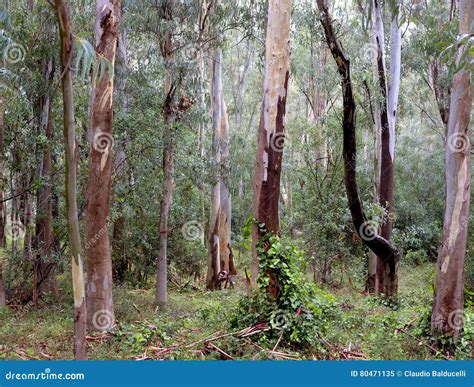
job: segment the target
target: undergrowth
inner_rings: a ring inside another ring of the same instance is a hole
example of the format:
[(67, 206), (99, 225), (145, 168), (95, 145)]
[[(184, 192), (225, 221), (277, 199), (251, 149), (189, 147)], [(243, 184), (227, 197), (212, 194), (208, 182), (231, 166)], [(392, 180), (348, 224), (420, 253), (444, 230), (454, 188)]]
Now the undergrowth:
[(231, 322), (233, 327), (243, 328), (260, 323), (268, 323), (268, 330), (262, 335), (256, 337), (261, 345), (271, 346), (280, 341), (293, 348), (321, 348), (321, 338), (328, 329), (330, 323), (340, 315), (336, 307), (335, 298), (319, 289), (313, 284), (306, 280), (304, 273), (305, 268), (303, 253), (292, 244), (283, 242), (277, 235), (265, 232), (261, 224), (262, 237), (257, 246), (259, 262), (259, 275), (257, 281), (257, 289), (240, 300), (238, 307)]

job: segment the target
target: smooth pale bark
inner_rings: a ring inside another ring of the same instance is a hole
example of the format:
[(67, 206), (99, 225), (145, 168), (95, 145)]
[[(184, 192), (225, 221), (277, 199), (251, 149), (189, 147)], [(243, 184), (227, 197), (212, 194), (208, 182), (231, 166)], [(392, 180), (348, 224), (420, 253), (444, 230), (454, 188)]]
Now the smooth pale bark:
[[(163, 173), (163, 181), (162, 198), (160, 204), (159, 253), (157, 261), (157, 277), (155, 297), (155, 302), (162, 307), (166, 305), (168, 298), (168, 289), (167, 284), (168, 280), (167, 265), (168, 222), (170, 209), (172, 201), (173, 185), (174, 185), (173, 174), (174, 169), (172, 119), (172, 107), (174, 99), (175, 88), (172, 84), (172, 77), (169, 65), (173, 50), (172, 31), (166, 31), (163, 37), (161, 44), (162, 55), (165, 62), (165, 74), (163, 82), (163, 93), (165, 97), (163, 109), (163, 122), (164, 126), (163, 133), (163, 155), (162, 159)], [(165, 17), (170, 13), (164, 4), (163, 14)]]
[[(373, 129), (374, 137), (374, 191), (373, 200), (375, 203), (379, 203), (380, 197), (381, 162), (381, 137), (382, 129), (380, 107), (379, 103), (374, 103), (373, 116), (374, 125)], [(368, 255), (368, 272), (367, 289), (369, 293), (376, 292), (380, 289), (379, 280), (377, 273), (378, 258), (371, 250)], [(378, 50), (374, 49), (377, 47), (377, 35), (375, 25), (375, 10), (372, 3), (370, 19), (370, 28), (369, 32), (370, 38), (369, 42), (372, 49), (370, 50), (371, 58), (373, 65), (373, 76), (376, 80), (378, 76), (377, 65), (377, 56)]]
[[(398, 103), (400, 88), (401, 58), (401, 43), (402, 38), (401, 33), (401, 29), (399, 23), (399, 16), (395, 16), (393, 13), (389, 13), (390, 17), (390, 83), (388, 99), (388, 109), (391, 137), (390, 151), (393, 158), (395, 143), (395, 133)], [(398, 5), (397, 2), (394, 4)]]
[[(205, 78), (205, 66), (204, 53), (201, 47), (199, 58), (199, 107), (201, 112), (204, 112), (206, 109)], [(202, 186), (200, 191), (200, 202), (201, 232), (200, 239), (203, 246), (207, 245), (206, 244), (205, 239), (205, 224), (206, 220), (205, 207), (205, 201), (206, 191), (205, 186)], [(204, 148), (204, 142), (206, 126), (203, 116), (199, 121), (199, 127), (198, 150), (200, 158), (203, 162), (205, 157)], [(206, 172), (203, 169), (202, 173)]]
[[(268, 0), (268, 18), (265, 49), (264, 91), (258, 135), (258, 140), (253, 188), (253, 213), (257, 223), (264, 224), (267, 231), (276, 234), (280, 233), (279, 211), (280, 183), (285, 130), (284, 119), (285, 121), (286, 102), (290, 65), (290, 25), (292, 4), (292, 0)], [(256, 247), (261, 237), (258, 225), (254, 225), (252, 249), (253, 256), (252, 267), (252, 286), (255, 287), (258, 274), (259, 263)], [(272, 296), (277, 297), (278, 286), (270, 286)]]
[(86, 359), (86, 311), (83, 266), (81, 254), (81, 245), (77, 203), (77, 150), (75, 134), (74, 117), (73, 84), (71, 65), (73, 58), (73, 51), (74, 45), (71, 24), (71, 8), (69, 2), (62, 0), (55, 0), (55, 6), (58, 16), (61, 46), (61, 67), (62, 77), (65, 153), (65, 186), (66, 214), (68, 229), (69, 245), (72, 261), (72, 274), (74, 301), (74, 353), (75, 359)]
[[(471, 182), (471, 164), (470, 123), (472, 104), (472, 88), (470, 77), (469, 65), (467, 64), (454, 75), (452, 86), (446, 145), (446, 203), (442, 242), (438, 256), (435, 296), (433, 306), (431, 322), (432, 333), (437, 336), (444, 335), (456, 337), (460, 335), (463, 326), (464, 294), (464, 271), (469, 217)], [(474, 33), (474, 3), (470, 0), (461, 0), (459, 4), (459, 35)]]
[(221, 269), (225, 271), (232, 276), (238, 274), (234, 265), (231, 241), (232, 201), (229, 186), (230, 181), (229, 160), (230, 155), (229, 150), (229, 122), (226, 104), (224, 100), (224, 96), (222, 93), (222, 107), (221, 142), (221, 158), (220, 191), (220, 209), (219, 214), (220, 218), (219, 223), (220, 225), (219, 234), (221, 264)]
[(352, 86), (352, 81), (350, 71), (350, 61), (334, 31), (333, 20), (330, 14), (327, 6), (324, 0), (317, 0), (317, 5), (321, 13), (321, 23), (323, 27), (326, 41), (337, 66), (338, 71), (341, 77), (341, 84), (343, 96), (343, 125), (342, 123), (343, 134), (344, 179), (347, 197), (352, 219), (356, 232), (366, 246), (369, 248), (378, 256), (388, 260), (398, 262), (399, 258), (399, 254), (397, 250), (393, 248), (387, 240), (376, 234), (371, 238), (364, 237), (364, 227), (367, 223), (367, 218), (364, 212), (362, 200), (360, 199), (356, 174), (356, 165), (357, 155), (356, 151), (355, 108), (355, 101)]
[(219, 285), (219, 275), (223, 270), (229, 275), (236, 275), (231, 248), (231, 197), (228, 187), (229, 173), (228, 169), (229, 157), (229, 125), (227, 112), (222, 89), (222, 50), (217, 47), (212, 62), (212, 84), (211, 88), (212, 106), (212, 153), (214, 185), (211, 190), (211, 204), (210, 208), (208, 270), (206, 280), (207, 289), (216, 290)]
[(221, 75), (222, 69), (222, 53), (220, 48), (216, 48), (214, 58), (211, 62), (212, 74), (211, 92), (212, 108), (212, 139), (211, 154), (213, 166), (213, 186), (211, 190), (209, 233), (208, 241), (209, 245), (208, 262), (208, 268), (206, 280), (207, 287), (214, 290), (218, 282), (218, 275), (221, 271), (221, 265), (219, 231), (220, 226), (219, 223), (220, 218), (219, 214), (220, 204), (220, 184), (219, 169), (221, 162), (221, 143), (222, 107), (223, 100), (222, 97), (222, 79)]
[[(89, 145), (89, 178), (87, 192), (86, 222), (85, 226), (88, 280), (87, 285), (87, 297), (88, 325), (89, 329), (102, 331), (109, 329), (115, 325), (115, 318), (112, 291), (112, 263), (109, 240), (109, 217), (112, 182), (112, 145), (113, 91), (114, 75), (107, 66), (101, 78), (98, 73), (93, 81), (90, 123), (88, 134)], [(96, 0), (95, 48), (97, 62), (103, 58), (111, 64), (112, 69), (115, 64), (115, 59), (120, 18), (120, 0)]]

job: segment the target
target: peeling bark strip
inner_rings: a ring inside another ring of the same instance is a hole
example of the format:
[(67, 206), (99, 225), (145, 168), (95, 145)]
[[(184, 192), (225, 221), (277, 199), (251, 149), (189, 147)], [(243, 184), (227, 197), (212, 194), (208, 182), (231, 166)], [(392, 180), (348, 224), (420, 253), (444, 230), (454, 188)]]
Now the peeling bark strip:
[[(446, 203), (444, 220), (443, 241), (438, 254), (438, 268), (436, 282), (436, 288), (431, 321), (431, 330), (434, 335), (444, 335), (456, 337), (460, 335), (462, 327), (462, 317), (464, 306), (464, 272), (470, 205), (471, 177), (470, 128), (470, 123), (472, 103), (472, 88), (469, 69), (466, 65), (454, 75), (451, 94), (449, 120), (448, 118), (446, 149)], [(461, 0), (459, 4), (459, 35), (472, 34), (474, 30), (474, 2), (470, 0)]]
[[(89, 135), (89, 178), (87, 190), (86, 228), (86, 241), (96, 240), (87, 250), (87, 271), (88, 275), (87, 292), (88, 327), (93, 330), (105, 330), (112, 327), (115, 322), (112, 294), (112, 265), (109, 241), (108, 224), (112, 183), (112, 149), (113, 143), (112, 130), (113, 74), (107, 65), (105, 71), (101, 79), (97, 73), (93, 83)], [(95, 48), (97, 61), (106, 60), (114, 69), (120, 18), (120, 0), (96, 0)], [(107, 316), (107, 324), (98, 323), (96, 318), (100, 315)]]
[(77, 153), (75, 136), (74, 117), (73, 84), (71, 65), (73, 57), (73, 36), (71, 26), (71, 8), (69, 2), (62, 0), (55, 0), (55, 6), (58, 16), (61, 45), (61, 65), (62, 77), (65, 153), (65, 186), (66, 212), (69, 240), (69, 248), (72, 258), (72, 273), (74, 300), (74, 353), (75, 359), (86, 359), (86, 312), (83, 267), (81, 255), (81, 245), (76, 192), (77, 192)]
[(355, 102), (353, 94), (351, 77), (350, 72), (350, 60), (346, 55), (339, 40), (336, 37), (328, 9), (324, 0), (317, 0), (317, 4), (321, 14), (321, 23), (323, 27), (327, 44), (336, 63), (338, 71), (341, 76), (341, 82), (343, 97), (343, 148), (345, 187), (353, 223), (357, 232), (364, 244), (385, 262), (388, 262), (390, 272), (389, 275), (395, 275), (399, 259), (399, 254), (397, 250), (391, 246), (389, 242), (384, 238), (375, 234), (372, 238), (363, 238), (362, 231), (367, 221), (359, 194), (356, 176), (356, 142), (355, 119)]
[[(279, 214), (280, 180), (285, 131), (284, 122), (290, 65), (290, 28), (292, 0), (269, 0), (268, 9), (268, 18), (265, 53), (264, 94), (263, 98), (258, 136), (255, 172), (253, 184), (253, 214), (258, 223), (264, 223), (267, 230), (276, 234), (280, 233)], [(252, 286), (256, 286), (258, 272), (258, 260), (256, 246), (261, 237), (258, 226), (254, 224), (253, 241)]]

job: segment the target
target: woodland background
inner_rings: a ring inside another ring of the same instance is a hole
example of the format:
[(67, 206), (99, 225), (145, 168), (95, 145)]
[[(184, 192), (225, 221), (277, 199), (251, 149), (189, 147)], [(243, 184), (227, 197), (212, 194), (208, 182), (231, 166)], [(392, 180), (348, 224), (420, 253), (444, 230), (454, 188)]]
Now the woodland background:
[[(0, 359), (62, 359), (66, 358), (125, 359), (464, 359), (472, 358), (474, 281), (474, 234), (470, 222), (472, 70), (473, 5), (469, 1), (399, 0), (310, 1), (126, 0), (68, 1), (2, 0), (0, 43), (3, 54), (0, 93)], [(359, 218), (347, 208), (351, 189), (360, 196), (365, 213)], [(358, 152), (348, 159), (347, 139), (353, 134)], [(453, 232), (449, 210), (462, 208)], [(447, 256), (452, 258), (446, 277), (439, 275)], [(350, 60), (350, 99), (345, 69)], [(358, 187), (347, 178), (354, 166)], [(387, 170), (391, 145), (395, 155)], [(356, 116), (349, 108), (352, 97)], [(337, 56), (340, 43), (345, 54)]]

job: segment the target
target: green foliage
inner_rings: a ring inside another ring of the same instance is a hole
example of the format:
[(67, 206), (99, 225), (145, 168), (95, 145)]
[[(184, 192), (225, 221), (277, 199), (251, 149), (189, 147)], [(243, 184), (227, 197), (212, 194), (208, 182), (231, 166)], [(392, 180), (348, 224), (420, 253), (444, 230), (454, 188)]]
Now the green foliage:
[[(259, 276), (257, 280), (258, 289), (250, 296), (244, 297), (240, 302), (233, 321), (233, 326), (240, 327), (246, 327), (261, 322), (268, 322), (270, 330), (266, 334), (264, 338), (270, 342), (281, 337), (286, 342), (292, 345), (301, 347), (316, 344), (319, 334), (324, 334), (331, 317), (334, 313), (334, 304), (332, 298), (319, 291), (305, 279), (304, 274), (305, 263), (302, 252), (292, 244), (283, 242), (279, 237), (265, 231), (263, 225), (259, 225), (260, 231), (264, 233), (257, 246), (259, 265)], [(272, 293), (277, 292), (276, 299)]]

